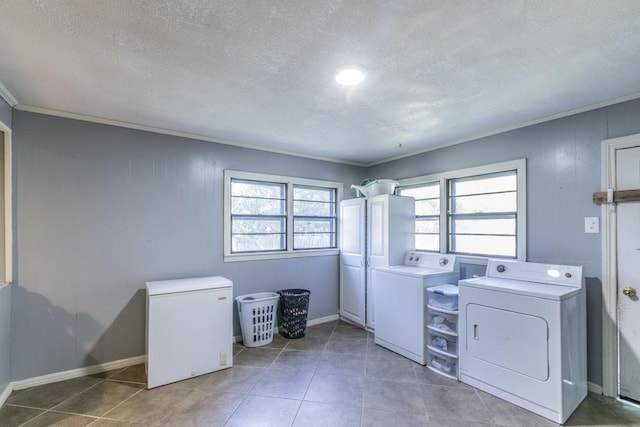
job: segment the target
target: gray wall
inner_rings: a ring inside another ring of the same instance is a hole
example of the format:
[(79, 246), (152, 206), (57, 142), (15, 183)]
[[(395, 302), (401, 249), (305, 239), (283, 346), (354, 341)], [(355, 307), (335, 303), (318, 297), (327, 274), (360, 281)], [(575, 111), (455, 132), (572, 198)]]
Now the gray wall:
[[(367, 171), (367, 176), (399, 179), (527, 157), (527, 251), (528, 261), (583, 265), (587, 283), (588, 339), (588, 380), (596, 384), (602, 384), (602, 329), (601, 234), (584, 234), (584, 216), (600, 217), (600, 207), (591, 203), (592, 193), (600, 190), (600, 158), (601, 140), (640, 132), (640, 99), (505, 133), (371, 167)], [(468, 276), (478, 271), (476, 266), (463, 266), (462, 273)]]
[[(600, 215), (600, 209), (591, 203), (591, 194), (600, 189), (600, 140), (640, 132), (640, 101), (632, 101), (364, 169), (150, 133), (14, 111), (13, 126), (17, 257), (12, 302), (14, 313), (12, 320), (12, 380), (21, 379), (144, 354), (144, 281), (221, 273), (235, 281), (235, 295), (295, 286), (312, 289), (310, 319), (338, 313), (338, 259), (334, 256), (245, 263), (222, 263), (222, 173), (225, 168), (341, 181), (345, 183), (345, 198), (351, 197), (348, 187), (366, 177), (403, 178), (525, 157), (528, 161), (528, 260), (584, 265), (587, 278), (589, 381), (601, 385), (601, 308), (600, 235), (583, 234), (583, 217)], [(9, 310), (5, 292), (0, 291), (0, 316)], [(464, 265), (463, 275), (475, 274), (479, 269)], [(0, 384), (2, 383), (2, 357), (0, 353)], [(240, 334), (236, 318), (235, 333)]]
[[(361, 180), (364, 172), (361, 168), (133, 130), (18, 111), (13, 112), (14, 167), (16, 174), (17, 273), (13, 290), (12, 361), (13, 381), (144, 354), (145, 281), (208, 275), (223, 275), (233, 280), (235, 295), (294, 287), (312, 290), (309, 319), (338, 314), (338, 255), (268, 261), (223, 263), (223, 169), (233, 169), (345, 182), (345, 189)], [(236, 315), (235, 334), (240, 334)]]
[[(0, 394), (11, 380), (10, 362), (11, 350), (11, 286), (0, 286)], [(11, 107), (0, 97), (0, 121), (11, 128), (12, 112)]]
[(0, 394), (4, 391), (6, 387), (11, 380), (10, 360), (11, 354), (11, 325), (10, 321), (11, 303), (11, 285), (6, 285), (4, 286), (0, 286)]

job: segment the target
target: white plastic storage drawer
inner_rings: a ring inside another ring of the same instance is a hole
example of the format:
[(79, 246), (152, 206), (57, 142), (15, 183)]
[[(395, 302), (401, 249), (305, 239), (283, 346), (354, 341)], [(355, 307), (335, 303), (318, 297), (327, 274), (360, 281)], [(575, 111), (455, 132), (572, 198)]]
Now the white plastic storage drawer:
[(430, 330), (429, 333), (428, 346), (441, 351), (454, 355), (458, 355), (458, 347), (457, 338), (455, 337), (444, 334), (440, 334)]
[(453, 334), (457, 334), (458, 329), (457, 320), (458, 315), (434, 311), (429, 310), (429, 315), (428, 326), (444, 333)]
[(454, 311), (458, 311), (458, 288), (456, 285), (448, 284), (427, 288), (429, 305), (447, 310)]
[(458, 374), (457, 371), (457, 359), (451, 358), (441, 354), (430, 351), (429, 352), (428, 366), (434, 370), (447, 376), (457, 379)]

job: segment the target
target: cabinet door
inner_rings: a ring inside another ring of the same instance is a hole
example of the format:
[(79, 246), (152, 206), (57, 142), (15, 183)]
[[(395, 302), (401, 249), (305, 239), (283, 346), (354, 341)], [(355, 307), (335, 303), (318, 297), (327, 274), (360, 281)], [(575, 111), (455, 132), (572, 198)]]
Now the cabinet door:
[(541, 382), (547, 381), (549, 377), (549, 352), (548, 325), (545, 319), (533, 315), (475, 304), (466, 305), (466, 335), (463, 339), (470, 359), (474, 359), (491, 364), (496, 369), (501, 369), (537, 380)]
[(352, 199), (341, 202), (339, 219), (340, 254), (342, 264), (354, 266), (364, 266), (366, 249), (365, 245), (366, 239), (365, 233), (366, 209), (366, 199), (363, 198), (359, 199)]
[(340, 315), (355, 323), (361, 325), (365, 325), (365, 276), (364, 278), (365, 268), (362, 266), (343, 265), (341, 267), (340, 308), (341, 306)]
[(365, 225), (366, 217), (366, 198), (344, 200), (340, 206), (340, 232), (340, 315), (359, 325), (364, 325), (365, 321), (365, 273), (366, 229)]
[(368, 267), (372, 268), (388, 266), (388, 201), (388, 197), (374, 197), (369, 200), (367, 212), (368, 244)]

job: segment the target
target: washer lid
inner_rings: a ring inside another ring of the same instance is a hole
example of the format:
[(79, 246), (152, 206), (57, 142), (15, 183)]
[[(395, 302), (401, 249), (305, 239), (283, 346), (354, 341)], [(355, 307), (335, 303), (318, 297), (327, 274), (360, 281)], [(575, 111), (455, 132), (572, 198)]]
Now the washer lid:
[(479, 277), (477, 278), (459, 280), (459, 287), (462, 295), (464, 287), (480, 288), (498, 292), (511, 293), (553, 300), (563, 300), (579, 293), (584, 292), (584, 288), (578, 287), (560, 285), (499, 278), (493, 277)]
[(409, 276), (416, 277), (429, 277), (444, 276), (459, 277), (459, 273), (456, 271), (451, 271), (421, 267), (417, 267), (405, 265), (394, 265), (396, 266), (381, 267), (377, 267), (373, 269), (377, 271)]
[(146, 282), (147, 292), (149, 296), (184, 292), (195, 291), (211, 289), (227, 287), (232, 287), (233, 285), (232, 281), (222, 276), (210, 276), (208, 277), (204, 277), (180, 279), (159, 281)]

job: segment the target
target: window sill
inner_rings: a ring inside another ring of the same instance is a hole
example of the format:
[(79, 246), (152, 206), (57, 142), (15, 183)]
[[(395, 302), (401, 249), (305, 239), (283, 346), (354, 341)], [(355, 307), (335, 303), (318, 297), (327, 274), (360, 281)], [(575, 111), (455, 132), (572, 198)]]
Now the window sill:
[(514, 261), (526, 261), (522, 259), (510, 258), (506, 258), (495, 256), (480, 256), (466, 255), (462, 255), (450, 254), (452, 255), (456, 255), (458, 262), (466, 264), (481, 265), (486, 266), (489, 259), (504, 259)]
[(323, 249), (321, 250), (312, 250), (291, 252), (273, 253), (247, 254), (226, 254), (224, 257), (224, 262), (236, 262), (249, 261), (268, 260), (287, 259), (291, 258), (312, 257), (322, 256), (339, 255), (339, 249)]

